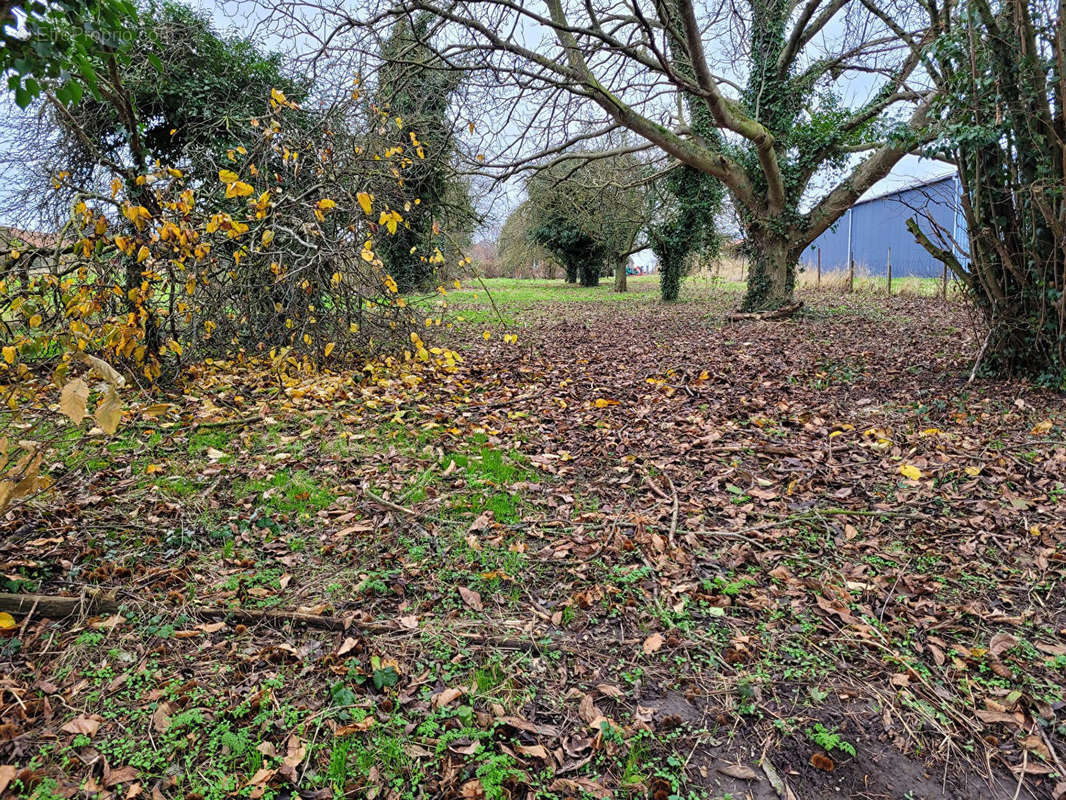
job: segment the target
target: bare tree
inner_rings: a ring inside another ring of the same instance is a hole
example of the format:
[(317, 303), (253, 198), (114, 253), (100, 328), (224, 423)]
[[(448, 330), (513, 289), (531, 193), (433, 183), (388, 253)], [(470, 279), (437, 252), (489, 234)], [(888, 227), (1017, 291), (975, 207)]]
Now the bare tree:
[[(723, 182), (744, 229), (751, 266), (746, 306), (750, 309), (778, 308), (791, 302), (798, 254), (906, 154), (925, 138), (933, 89), (924, 48), (948, 25), (954, 0), (742, 0), (733, 4), (672, 0), (547, 0), (528, 4), (504, 0), (402, 0), (394, 5), (325, 6), (326, 0), (264, 0), (287, 24), (299, 18), (320, 45), (315, 56), (335, 60), (366, 48), (364, 40), (393, 18), (429, 12), (439, 21), (433, 35), (443, 65), (468, 72), (462, 112), (478, 122), (487, 152), (481, 168), (502, 179), (542, 161), (545, 154), (594, 144), (618, 129), (629, 129), (670, 166), (680, 162)], [(700, 116), (710, 123), (712, 136), (705, 135)]]
[(497, 249), (500, 265), (500, 274), (505, 277), (541, 277), (553, 279), (561, 268), (549, 252), (533, 240), (530, 234), (531, 225), (530, 214), (531, 209), (528, 201), (523, 201), (509, 214), (500, 230), (497, 242)]
[(598, 285), (600, 277), (611, 271), (615, 276), (614, 291), (626, 292), (626, 267), (630, 256), (646, 247), (646, 229), (651, 220), (644, 165), (629, 153), (619, 154), (615, 151), (569, 153), (543, 166), (527, 181), (529, 238), (548, 249), (565, 267), (568, 283), (580, 279), (585, 286)]

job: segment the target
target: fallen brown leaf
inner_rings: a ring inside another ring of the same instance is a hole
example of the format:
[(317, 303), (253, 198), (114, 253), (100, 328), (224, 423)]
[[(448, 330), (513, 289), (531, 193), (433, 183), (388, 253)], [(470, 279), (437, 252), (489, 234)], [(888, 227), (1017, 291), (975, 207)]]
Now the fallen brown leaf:
[(81, 715), (80, 716), (62, 726), (61, 730), (67, 733), (85, 735), (91, 738), (97, 733), (104, 719), (96, 715), (91, 716)]
[(478, 612), (483, 611), (483, 607), (481, 595), (477, 591), (461, 586), (457, 588), (463, 601), (468, 607)]
[(750, 767), (740, 764), (728, 764), (717, 767), (717, 771), (730, 777), (745, 780), (756, 780), (758, 777), (756, 772)]

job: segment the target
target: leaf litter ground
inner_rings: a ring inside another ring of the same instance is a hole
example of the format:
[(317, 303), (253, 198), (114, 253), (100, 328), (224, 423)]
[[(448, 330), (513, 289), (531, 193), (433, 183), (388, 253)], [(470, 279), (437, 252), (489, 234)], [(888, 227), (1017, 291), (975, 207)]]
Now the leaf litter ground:
[(499, 281), (494, 298), (511, 327), (499, 329), (483, 294), (453, 293), (463, 365), (444, 378), (335, 376), (284, 380), (219, 364), (201, 366), (169, 406), (147, 405), (88, 462), (56, 452), (57, 494), (8, 516), (0, 550), (5, 591), (83, 597), (82, 613), (58, 621), (24, 609), (0, 644), (0, 785), (15, 797), (411, 797), (894, 798), (1059, 797), (1066, 789), (1066, 593), (1066, 443), (1066, 401), (1023, 385), (965, 381), (974, 343), (962, 308), (930, 298), (808, 293), (806, 314), (789, 322), (723, 324), (738, 299), (734, 286), (693, 285), (687, 302), (668, 308), (656, 303), (653, 283), (637, 281), (631, 293)]

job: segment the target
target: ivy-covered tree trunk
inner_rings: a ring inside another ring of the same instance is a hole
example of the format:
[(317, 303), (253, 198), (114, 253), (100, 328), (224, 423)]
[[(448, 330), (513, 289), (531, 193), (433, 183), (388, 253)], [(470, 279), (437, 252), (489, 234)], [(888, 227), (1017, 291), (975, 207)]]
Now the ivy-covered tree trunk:
[(600, 276), (600, 265), (596, 263), (591, 264), (583, 264), (580, 270), (581, 285), (587, 287), (599, 286)]
[(623, 293), (627, 291), (627, 273), (628, 259), (619, 259), (615, 261), (614, 272), (614, 292)]
[(749, 270), (744, 307), (744, 311), (759, 311), (776, 309), (792, 303), (798, 254), (793, 243), (786, 239), (766, 232), (749, 230), (747, 241)]
[[(1060, 389), (1066, 389), (1066, 193), (1066, 159), (1063, 148), (1063, 120), (1066, 115), (1066, 86), (1063, 82), (1063, 44), (1066, 40), (1066, 12), (1058, 3), (1043, 9), (1026, 0), (978, 0), (962, 5), (965, 15), (958, 29), (937, 51), (943, 105), (938, 109), (950, 124), (944, 137), (957, 166), (968, 239), (962, 249), (945, 230), (926, 235), (912, 218), (907, 225), (922, 246), (953, 271), (988, 327), (976, 367), (1006, 377), (1024, 376)], [(962, 265), (955, 251), (967, 250), (970, 263)]]
[(564, 265), (565, 273), (565, 283), (576, 283), (578, 279), (578, 275), (579, 269), (576, 263), (568, 262)]

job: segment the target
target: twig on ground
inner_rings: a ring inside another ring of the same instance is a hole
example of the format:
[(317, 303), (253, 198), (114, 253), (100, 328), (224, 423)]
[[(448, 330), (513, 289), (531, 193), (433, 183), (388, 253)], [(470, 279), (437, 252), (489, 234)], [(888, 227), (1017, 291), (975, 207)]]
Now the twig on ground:
[(655, 494), (663, 500), (670, 500), (669, 496), (651, 480), (650, 476), (644, 472), (643, 477), (645, 482), (652, 491)]
[(672, 547), (676, 546), (675, 541), (679, 511), (679, 500), (675, 485), (669, 475), (664, 472), (664, 476), (669, 484), (672, 495), (672, 508), (671, 519), (668, 537), (668, 541)]
[(368, 489), (364, 489), (364, 494), (375, 503), (384, 508), (412, 517), (418, 517), (422, 516), (418, 512), (393, 502), (379, 496)]
[(1028, 759), (1028, 749), (1023, 746), (1022, 751), (1023, 758), (1021, 768), (1018, 775), (1018, 782), (1012, 798), (1012, 800), (1018, 800), (1022, 787), (1024, 784)]
[(781, 800), (798, 800), (787, 783), (780, 775), (767, 756), (763, 755), (760, 765), (767, 777), (771, 785)]

